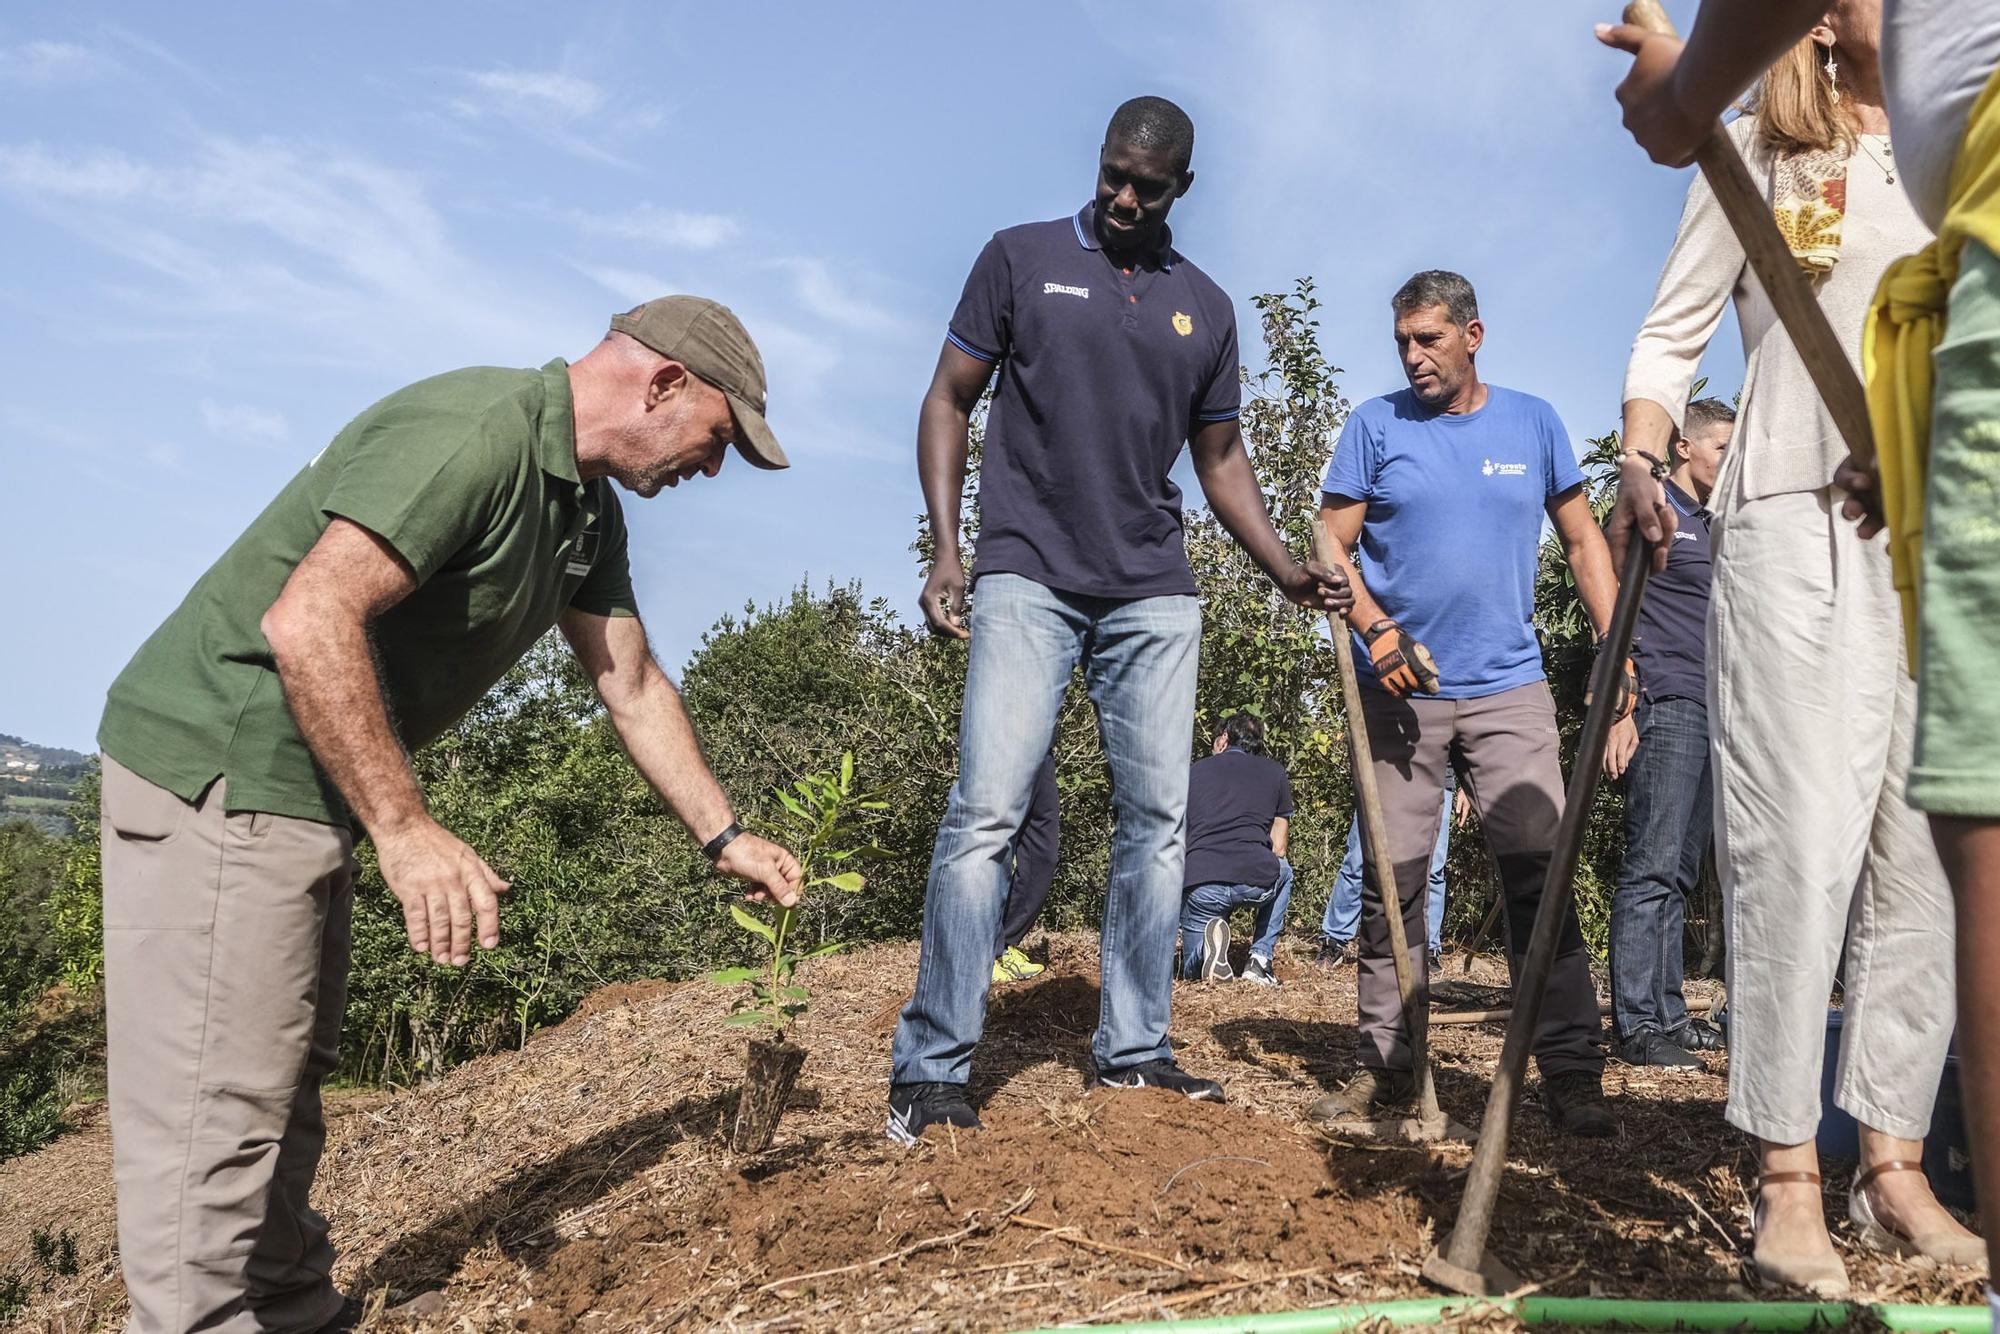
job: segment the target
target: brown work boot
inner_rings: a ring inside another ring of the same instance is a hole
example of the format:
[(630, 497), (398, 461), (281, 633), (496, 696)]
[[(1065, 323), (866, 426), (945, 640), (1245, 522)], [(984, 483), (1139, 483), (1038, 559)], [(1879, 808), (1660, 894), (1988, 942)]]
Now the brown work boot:
[(1415, 1082), (1411, 1072), (1380, 1070), (1365, 1067), (1342, 1090), (1319, 1099), (1306, 1112), (1308, 1119), (1322, 1125), (1346, 1121), (1373, 1120), (1409, 1111), (1415, 1097)]
[(1606, 1138), (1616, 1134), (1617, 1122), (1606, 1101), (1602, 1089), (1601, 1073), (1589, 1070), (1573, 1070), (1543, 1076), (1541, 1093), (1544, 1106), (1552, 1121), (1568, 1133), (1586, 1138)]

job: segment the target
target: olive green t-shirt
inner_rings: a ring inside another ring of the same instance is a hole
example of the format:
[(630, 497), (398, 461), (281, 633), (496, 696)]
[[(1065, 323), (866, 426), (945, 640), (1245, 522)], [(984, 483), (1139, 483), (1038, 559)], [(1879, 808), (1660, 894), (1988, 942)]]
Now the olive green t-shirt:
[(371, 625), (381, 685), (398, 737), (413, 750), (450, 728), (569, 607), (605, 616), (636, 615), (622, 511), (607, 479), (580, 482), (575, 457), (573, 404), (566, 363), (559, 359), (537, 370), (474, 368), (443, 374), (400, 390), (367, 409), (290, 482), (200, 580), (114, 681), (97, 738), (103, 752), (148, 780), (192, 801), (221, 775), (231, 811), (261, 811), (331, 823), (348, 821), (345, 804), (310, 752), (289, 711), (260, 621), (301, 559), (336, 515), (361, 525), (389, 542), (414, 570), (419, 587)]

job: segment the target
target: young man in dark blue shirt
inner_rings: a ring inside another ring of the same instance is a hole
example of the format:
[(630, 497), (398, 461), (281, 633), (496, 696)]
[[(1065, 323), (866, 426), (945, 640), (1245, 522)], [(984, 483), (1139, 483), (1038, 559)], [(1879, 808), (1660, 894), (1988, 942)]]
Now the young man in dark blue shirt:
[[(1001, 230), (985, 245), (969, 276), (920, 415), (918, 463), (938, 551), (921, 600), (932, 633), (971, 640), (960, 740), (960, 769), (933, 851), (916, 988), (895, 1033), (888, 1134), (906, 1143), (935, 1123), (977, 1126), (965, 1090), (985, 1014), (992, 949), (1007, 890), (1006, 859), (1073, 669), (1083, 665), (1112, 773), (1116, 825), (1103, 921), (1100, 1022), (1091, 1048), (1102, 1084), (1114, 1087), (1161, 1087), (1220, 1101), (1221, 1086), (1178, 1070), (1168, 1042), (1173, 946), (1181, 895), (1189, 750), (1201, 616), (1185, 554), (1172, 464), (1187, 443), (1211, 510), (1290, 599), (1318, 610), (1347, 605), (1345, 576), (1295, 559), (1273, 529), (1239, 432), (1240, 374), (1233, 307), (1227, 295), (1175, 249), (1165, 219), (1192, 182), (1193, 124), (1167, 100), (1139, 97), (1117, 108), (1100, 151), (1095, 198), (1072, 217)], [(958, 540), (969, 414), (997, 372), (980, 474), (975, 611), (964, 623), (966, 580)]]
[(1294, 877), (1286, 856), (1293, 797), (1288, 775), (1280, 763), (1264, 754), (1264, 725), (1253, 715), (1238, 713), (1224, 718), (1210, 755), (1195, 763), (1189, 771), (1185, 897), (1180, 924), (1183, 978), (1225, 983), (1236, 978), (1230, 964), (1230, 912), (1238, 906), (1255, 906), (1254, 935), (1242, 979), (1273, 989), (1281, 984), (1273, 968), (1276, 941), (1283, 929)]
[[(1426, 977), (1424, 890), (1439, 822), (1445, 769), (1455, 764), (1472, 795), (1506, 895), (1509, 967), (1518, 976), (1550, 862), (1564, 798), (1556, 718), (1533, 626), (1533, 592), (1544, 519), (1554, 524), (1590, 620), (1601, 635), (1615, 600), (1615, 579), (1567, 432), (1551, 406), (1537, 397), (1481, 382), (1474, 362), (1485, 335), (1471, 284), (1455, 272), (1429, 271), (1414, 276), (1394, 295), (1395, 335), (1409, 388), (1360, 404), (1349, 416), (1323, 482), (1322, 520), (1352, 578), (1361, 693), (1412, 971)], [(1570, 1133), (1599, 1136), (1616, 1132), (1602, 1093), (1601, 1022), (1582, 937), (1572, 908), (1565, 913), (1534, 1045), (1547, 1112)], [(1366, 870), (1357, 978), (1360, 1076), (1309, 1113), (1319, 1121), (1379, 1116), (1378, 1107), (1409, 1101), (1414, 1086), (1381, 889), (1372, 865)]]
[(1638, 616), (1632, 655), (1640, 695), (1635, 715), (1616, 724), (1606, 744), (1606, 776), (1626, 779), (1625, 851), (1610, 910), (1610, 966), (1614, 1031), (1621, 1059), (1631, 1064), (1700, 1069), (1693, 1052), (1720, 1048), (1720, 1031), (1688, 1014), (1682, 992), (1685, 907), (1712, 837), (1710, 757), (1706, 702), (1705, 637), (1711, 571), (1708, 500), (1736, 421), (1733, 407), (1711, 397), (1688, 403), (1683, 435), (1673, 443), (1672, 468), (1663, 490), (1677, 514), (1665, 570), (1650, 577)]

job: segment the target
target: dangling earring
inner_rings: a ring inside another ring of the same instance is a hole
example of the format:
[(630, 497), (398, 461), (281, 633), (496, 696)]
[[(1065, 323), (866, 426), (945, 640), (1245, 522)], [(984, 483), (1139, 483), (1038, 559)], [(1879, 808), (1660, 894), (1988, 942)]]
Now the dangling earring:
[(1824, 65), (1825, 74), (1829, 84), (1831, 102), (1838, 106), (1841, 96), (1837, 80), (1837, 67), (1833, 54), (1832, 48), (1828, 48)]

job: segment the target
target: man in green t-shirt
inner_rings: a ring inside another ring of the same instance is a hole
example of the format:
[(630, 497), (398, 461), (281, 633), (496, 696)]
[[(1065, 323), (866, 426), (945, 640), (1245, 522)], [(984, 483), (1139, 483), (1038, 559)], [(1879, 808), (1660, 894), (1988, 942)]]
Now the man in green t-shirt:
[(762, 359), (735, 315), (713, 301), (667, 296), (614, 318), (604, 341), (573, 365), (453, 371), (402, 389), (363, 412), (304, 468), (208, 571), (114, 682), (100, 730), (108, 1064), (121, 1257), (136, 1330), (315, 1330), (340, 1313), (325, 1220), (307, 1202), (325, 1134), (318, 1085), (336, 1063), (346, 987), (355, 836), (366, 831), (415, 951), (456, 967), (499, 940), (497, 895), (508, 886), (474, 851), (429, 817), (407, 755), (453, 725), (549, 627), (559, 627), (589, 674), (631, 759), (721, 872), (748, 882), (751, 899), (797, 900), (800, 866), (787, 850), (737, 829), (728, 800), (705, 764), (676, 689), (652, 659), (633, 595), (616, 483), (643, 496), (719, 470), (731, 443), (758, 468), (789, 466), (766, 422)]

